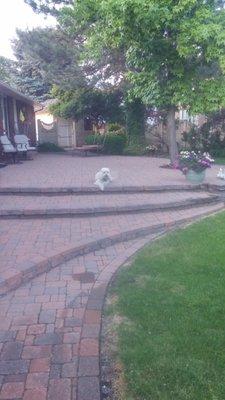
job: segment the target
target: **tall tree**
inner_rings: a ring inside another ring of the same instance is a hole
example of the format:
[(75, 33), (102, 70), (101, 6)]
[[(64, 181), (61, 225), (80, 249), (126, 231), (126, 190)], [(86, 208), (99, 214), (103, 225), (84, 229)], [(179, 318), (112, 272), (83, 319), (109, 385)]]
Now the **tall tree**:
[[(59, 101), (51, 107), (54, 114), (66, 118), (81, 118), (88, 117), (95, 123), (101, 119), (112, 122), (122, 122), (124, 115), (122, 103), (123, 95), (122, 91), (111, 83), (107, 83), (107, 75), (111, 76), (108, 71), (109, 66), (105, 64), (107, 59), (96, 65), (96, 63), (83, 62), (82, 54), (84, 38), (80, 35), (69, 35), (61, 29), (56, 27), (50, 28), (36, 28), (30, 31), (17, 31), (17, 38), (14, 42), (14, 53), (18, 61), (20, 73), (17, 79), (17, 84), (23, 92), (28, 93), (40, 101), (49, 96), (49, 92), (51, 89), (51, 96)], [(114, 84), (116, 81), (116, 65), (114, 68)], [(104, 75), (104, 79), (100, 78)]]
[(89, 58), (100, 59), (105, 51), (119, 49), (123, 51), (127, 70), (126, 76), (131, 84), (130, 95), (134, 98), (140, 98), (144, 102), (167, 111), (167, 127), (169, 136), (170, 152), (171, 161), (174, 162), (177, 155), (175, 117), (175, 112), (178, 104), (188, 109), (194, 113), (202, 113), (215, 110), (225, 105), (225, 13), (223, 1), (203, 0), (88, 0), (76, 0), (71, 7), (65, 7), (60, 11), (61, 17), (61, 24), (71, 32), (82, 32), (86, 37), (85, 46)]
[(39, 101), (42, 101), (49, 98), (49, 93), (51, 89), (51, 85), (44, 80), (41, 75), (40, 71), (36, 64), (30, 63), (22, 57), (19, 57), (18, 55), (17, 61), (11, 60), (4, 57), (0, 57), (0, 80), (4, 82), (17, 89), (23, 93)]
[[(144, 110), (139, 101), (139, 106), (137, 109), (137, 99), (134, 103), (126, 101), (128, 107), (124, 108), (118, 102), (118, 93), (122, 93), (125, 101), (127, 91), (124, 79), (126, 69), (124, 53), (118, 48), (107, 50), (106, 48), (100, 58), (96, 60), (84, 54), (84, 45), (86, 38), (82, 31), (76, 32), (60, 28), (37, 28), (31, 31), (24, 32), (20, 31), (18, 33), (17, 49), (16, 56), (21, 54), (28, 64), (33, 64), (35, 71), (37, 66), (45, 80), (57, 86), (58, 90), (54, 90), (54, 94), (59, 100), (57, 106), (53, 107), (55, 113), (73, 116), (73, 115), (78, 114), (80, 109), (86, 114), (89, 109), (93, 116), (101, 109), (107, 120), (109, 115), (111, 115), (111, 120), (116, 119), (121, 122), (121, 111), (127, 112), (127, 126), (129, 134), (138, 140), (138, 134), (144, 134)], [(43, 12), (49, 14), (59, 14), (60, 7), (64, 4), (71, 4), (72, 1), (33, 0), (28, 2), (36, 12)], [(111, 110), (107, 111), (101, 104), (105, 98), (106, 104), (110, 104)], [(117, 108), (117, 112), (114, 118), (112, 116), (113, 103)], [(141, 108), (143, 112), (138, 112)]]
[(55, 16), (57, 16), (59, 13), (60, 7), (64, 5), (69, 5), (73, 3), (73, 0), (24, 0), (25, 2), (26, 3), (32, 7), (35, 12), (40, 13), (49, 14)]
[(35, 75), (40, 77), (44, 84), (48, 84), (52, 86), (54, 84), (59, 85), (65, 89), (71, 89), (80, 85), (82, 86), (84, 82), (84, 77), (81, 69), (78, 64), (78, 62), (80, 55), (79, 45), (74, 41), (70, 40), (68, 36), (64, 34), (62, 30), (55, 28), (34, 28), (36, 29), (24, 31), (17, 30), (17, 39), (14, 40), (14, 53), (18, 61), (20, 67), (26, 76)]
[(2, 56), (0, 56), (0, 80), (8, 84), (15, 84), (15, 76), (17, 65), (17, 63), (9, 59)]

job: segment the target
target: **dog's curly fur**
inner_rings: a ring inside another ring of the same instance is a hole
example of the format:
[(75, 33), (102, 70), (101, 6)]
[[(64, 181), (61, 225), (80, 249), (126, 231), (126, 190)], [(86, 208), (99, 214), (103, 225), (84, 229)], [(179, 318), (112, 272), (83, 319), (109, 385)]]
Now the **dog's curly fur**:
[(100, 189), (100, 190), (104, 191), (105, 187), (113, 180), (110, 172), (109, 168), (104, 167), (99, 171), (96, 173), (95, 178), (95, 185), (97, 185)]

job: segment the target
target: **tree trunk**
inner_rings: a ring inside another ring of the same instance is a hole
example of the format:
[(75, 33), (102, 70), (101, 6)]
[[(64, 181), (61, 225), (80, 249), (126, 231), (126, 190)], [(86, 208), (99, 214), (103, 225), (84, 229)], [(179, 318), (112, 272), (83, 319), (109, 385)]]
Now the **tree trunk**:
[(178, 152), (177, 144), (176, 139), (176, 133), (175, 114), (175, 108), (173, 107), (171, 107), (168, 112), (167, 117), (167, 128), (169, 139), (169, 145), (170, 159), (172, 164), (174, 164), (177, 158)]

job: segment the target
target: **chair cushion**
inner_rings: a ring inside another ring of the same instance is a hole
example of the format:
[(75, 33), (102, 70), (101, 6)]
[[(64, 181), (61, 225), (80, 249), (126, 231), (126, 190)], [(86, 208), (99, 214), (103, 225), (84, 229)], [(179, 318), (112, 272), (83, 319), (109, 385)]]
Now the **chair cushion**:
[(37, 150), (36, 147), (30, 146), (28, 144), (27, 149), (29, 151), (36, 151)]
[(21, 134), (17, 134), (15, 135), (14, 136), (14, 140), (16, 144), (28, 144), (28, 137), (27, 139), (26, 135)]
[(22, 134), (18, 134), (14, 136), (15, 143), (17, 144), (17, 150), (20, 151), (35, 151), (36, 149), (37, 148), (29, 145), (29, 140), (30, 140), (26, 135)]
[(16, 152), (16, 149), (15, 148), (10, 141), (6, 135), (1, 135), (0, 138), (0, 142), (3, 148), (3, 150), (5, 153)]
[(18, 143), (20, 144), (16, 144), (17, 151), (20, 152), (27, 152), (27, 147), (26, 143)]

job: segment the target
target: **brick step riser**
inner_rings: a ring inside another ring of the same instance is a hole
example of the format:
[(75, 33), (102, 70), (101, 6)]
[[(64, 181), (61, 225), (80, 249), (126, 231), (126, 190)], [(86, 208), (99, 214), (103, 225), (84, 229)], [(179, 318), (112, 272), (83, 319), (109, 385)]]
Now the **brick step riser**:
[(93, 217), (105, 215), (132, 214), (151, 212), (174, 210), (185, 209), (193, 207), (202, 207), (200, 206), (215, 204), (221, 202), (220, 196), (214, 196), (210, 198), (201, 198), (190, 200), (186, 200), (179, 202), (174, 202), (162, 204), (143, 204), (135, 206), (107, 207), (102, 208), (100, 207), (92, 210), (88, 209), (67, 209), (59, 210), (61, 209), (39, 210), (4, 210), (0, 211), (0, 219), (17, 219), (60, 218), (72, 218), (89, 217)]
[[(212, 214), (212, 210), (192, 217), (184, 218), (178, 221), (166, 223), (162, 223), (141, 228), (138, 228), (110, 236), (97, 239), (68, 250), (55, 256), (51, 257), (40, 263), (38, 263), (28, 268), (24, 271), (0, 283), (0, 296), (2, 296), (26, 283), (35, 277), (41, 274), (49, 271), (62, 263), (70, 260), (76, 257), (113, 245), (113, 244), (147, 236), (148, 235), (162, 232), (179, 227), (187, 223), (192, 222), (202, 217)], [(213, 212), (218, 212), (224, 208), (223, 204)]]
[(8, 195), (25, 196), (54, 196), (77, 195), (108, 195), (112, 194), (139, 193), (158, 193), (180, 191), (194, 191), (207, 190), (209, 185), (166, 185), (164, 186), (142, 186), (120, 187), (114, 187), (108, 188), (104, 191), (100, 191), (100, 190), (94, 187), (78, 188), (80, 187), (74, 188), (24, 188), (0, 188), (0, 196)]

